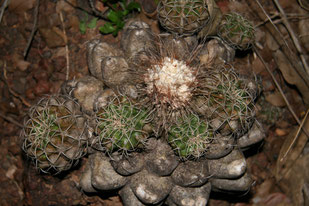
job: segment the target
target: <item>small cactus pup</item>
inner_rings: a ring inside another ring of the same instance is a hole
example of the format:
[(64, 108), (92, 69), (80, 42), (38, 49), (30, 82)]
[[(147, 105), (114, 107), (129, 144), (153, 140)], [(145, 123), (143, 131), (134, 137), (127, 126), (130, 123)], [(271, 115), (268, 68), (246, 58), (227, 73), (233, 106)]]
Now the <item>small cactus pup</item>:
[(230, 46), (235, 49), (243, 50), (247, 50), (251, 47), (255, 40), (255, 31), (254, 27), (251, 22), (239, 14), (235, 13), (229, 13), (224, 15), (220, 24), (217, 29), (218, 36)]
[(214, 134), (207, 121), (203, 121), (196, 115), (191, 114), (191, 115), (182, 117), (175, 125), (171, 126), (168, 132), (168, 137), (167, 139), (169, 143), (179, 156), (180, 158), (184, 159), (193, 158), (197, 158), (201, 157), (208, 148), (211, 147), (211, 143), (214, 137)]
[(96, 113), (96, 125), (95, 132), (97, 136), (92, 144), (93, 148), (110, 153), (117, 151), (121, 152), (125, 154), (128, 152), (144, 148), (144, 144), (152, 131), (150, 113), (146, 109), (139, 107), (131, 100), (124, 96), (115, 97), (103, 107), (98, 109)]
[(172, 33), (178, 34), (182, 36), (188, 36), (198, 32), (208, 23), (209, 19), (209, 13), (208, 8), (207, 1), (203, 0), (161, 0), (158, 5), (157, 10), (158, 14), (158, 18), (162, 26), (167, 30)]
[(196, 107), (198, 107), (197, 111), (202, 113), (208, 118), (213, 129), (220, 132), (223, 135), (228, 135), (232, 134), (233, 136), (238, 137), (246, 133), (251, 127), (254, 121), (255, 111), (254, 101), (257, 95), (257, 91), (258, 87), (255, 81), (240, 76), (236, 74), (233, 68), (222, 67), (224, 68), (213, 70), (205, 71), (205, 82), (203, 91), (205, 96), (199, 99), (200, 101), (196, 101)]
[(52, 96), (48, 97), (45, 97), (39, 101), (37, 105), (31, 107), (27, 116), (22, 132), (24, 139), (22, 147), (27, 156), (32, 159), (39, 170), (46, 173), (54, 173), (56, 174), (63, 171), (68, 170), (85, 154), (88, 140), (87, 133), (87, 127), (86, 120), (80, 111), (80, 106), (73, 100), (65, 96)]

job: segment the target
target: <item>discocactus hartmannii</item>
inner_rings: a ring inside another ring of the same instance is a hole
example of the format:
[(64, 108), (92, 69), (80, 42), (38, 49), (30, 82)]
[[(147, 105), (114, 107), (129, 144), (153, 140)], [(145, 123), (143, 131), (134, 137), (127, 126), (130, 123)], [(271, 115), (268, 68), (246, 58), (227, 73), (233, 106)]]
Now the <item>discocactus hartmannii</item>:
[(166, 28), (170, 32), (186, 36), (191, 35), (197, 32), (203, 28), (210, 18), (208, 8), (207, 1), (203, 0), (161, 0), (157, 8), (158, 14), (158, 18), (162, 26)]
[(49, 97), (46, 97), (40, 100), (37, 105), (31, 107), (26, 120), (24, 124), (25, 126), (22, 132), (24, 137), (23, 145), (23, 149), (28, 157), (30, 157), (34, 162), (36, 167), (43, 172), (54, 172), (56, 173), (70, 169), (73, 165), (75, 163), (85, 154), (87, 145), (87, 127), (86, 120), (80, 111), (80, 106), (73, 100), (64, 96), (53, 96)]
[(220, 38), (224, 40), (227, 44), (236, 49), (245, 50), (251, 47), (253, 42), (255, 41), (255, 30), (253, 24), (248, 20), (239, 14), (235, 13), (229, 13), (224, 15), (220, 24), (217, 29), (217, 32)]
[[(151, 123), (153, 133), (144, 145), (144, 150), (131, 151), (139, 146), (133, 146), (130, 135), (124, 136), (118, 134), (127, 132), (127, 128), (134, 130), (134, 124), (144, 118), (136, 118), (135, 123), (125, 124), (126, 118), (122, 118), (123, 122), (119, 124), (119, 118), (103, 117), (102, 131), (97, 125), (96, 134), (102, 149), (109, 150), (110, 159), (98, 152), (91, 156), (80, 182), (81, 187), (86, 191), (91, 192), (99, 190), (111, 190), (121, 188), (119, 192), (125, 206), (142, 205), (158, 205), (164, 202), (169, 205), (206, 204), (211, 189), (218, 191), (232, 190), (245, 191), (251, 186), (252, 180), (246, 170), (246, 162), (243, 155), (239, 150), (238, 146), (244, 148), (259, 141), (263, 138), (263, 133), (261, 128), (254, 118), (255, 112), (254, 101), (258, 94), (258, 87), (256, 81), (247, 77), (238, 75), (235, 69), (223, 63), (230, 60), (223, 59), (218, 66), (207, 61), (212, 59), (204, 57), (210, 53), (202, 50), (210, 47), (198, 46), (192, 37), (157, 36), (150, 32), (150, 28), (145, 22), (131, 20), (126, 24), (121, 44), (124, 52), (124, 56), (104, 56), (104, 59), (111, 58), (118, 62), (112, 65), (122, 64), (128, 68), (117, 84), (112, 85), (108, 83), (112, 78), (103, 76), (103, 82), (107, 79), (107, 86), (116, 92), (124, 91), (123, 95), (131, 102), (130, 106), (151, 114), (143, 124), (147, 125)], [(216, 57), (216, 52), (224, 58), (232, 47), (223, 46), (218, 50), (212, 50), (211, 56)], [(108, 65), (102, 62), (102, 67), (96, 69), (112, 75), (117, 67)], [(104, 113), (111, 113), (109, 107), (116, 104), (112, 100), (101, 108)], [(123, 142), (122, 137), (130, 144), (118, 146), (114, 142)], [(111, 133), (116, 134), (104, 139), (99, 135)], [(150, 134), (143, 133), (142, 144)], [(127, 155), (123, 155), (117, 150), (130, 151)], [(125, 116), (123, 112), (117, 116)], [(170, 2), (177, 3), (182, 1)]]
[(150, 115), (146, 109), (140, 108), (126, 97), (121, 96), (119, 97), (114, 97), (106, 106), (99, 108), (96, 114), (96, 127), (95, 132), (97, 135), (92, 145), (94, 148), (101, 150), (111, 153), (115, 151), (120, 151), (125, 153), (131, 151), (142, 148), (150, 134), (151, 130)]
[[(240, 150), (258, 142), (263, 138), (263, 130), (255, 119), (255, 99), (259, 93), (259, 87), (254, 79), (236, 74), (237, 70), (226, 64), (234, 58), (233, 48), (220, 41), (221, 49), (209, 49), (220, 44), (210, 41), (201, 46), (195, 37), (179, 37), (195, 33), (208, 18), (206, 0), (185, 1), (187, 0), (171, 1), (161, 1), (158, 11), (171, 16), (175, 22), (185, 27), (181, 29), (177, 27), (170, 31), (181, 35), (154, 35), (149, 25), (139, 20), (130, 20), (124, 28), (121, 43), (122, 50), (105, 42), (95, 40), (90, 42), (88, 48), (89, 71), (94, 77), (77, 79), (62, 88), (78, 99), (89, 117), (88, 126), (90, 152), (86, 167), (81, 177), (79, 186), (86, 192), (91, 192), (120, 189), (119, 193), (125, 206), (148, 205), (162, 205), (164, 202), (169, 205), (206, 205), (211, 190), (222, 191), (247, 191), (252, 183), (244, 156)], [(46, 124), (51, 127), (48, 131), (58, 131), (61, 126), (57, 125), (53, 130), (53, 116), (48, 109)], [(26, 139), (23, 147), (27, 153), (33, 151), (32, 146), (38, 144)], [(32, 156), (41, 158), (41, 149), (36, 145)], [(167, 9), (161, 10), (163, 4), (168, 5)], [(28, 134), (32, 132), (26, 128), (24, 133)], [(184, 25), (189, 22), (196, 22), (191, 25)], [(188, 2), (194, 5), (188, 8)]]

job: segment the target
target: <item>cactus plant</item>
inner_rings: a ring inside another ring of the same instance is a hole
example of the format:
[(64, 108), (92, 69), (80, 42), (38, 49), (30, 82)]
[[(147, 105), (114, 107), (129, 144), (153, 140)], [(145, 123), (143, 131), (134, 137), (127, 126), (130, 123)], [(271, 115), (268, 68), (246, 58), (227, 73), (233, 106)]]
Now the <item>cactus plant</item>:
[(197, 32), (202, 29), (209, 20), (209, 13), (207, 3), (205, 0), (163, 0), (159, 2), (157, 9), (158, 13), (158, 18), (162, 26), (171, 32), (177, 34), (186, 36), (191, 35)]
[(97, 149), (110, 153), (117, 150), (121, 151), (125, 153), (129, 151), (135, 150), (139, 148), (143, 148), (143, 146), (149, 135), (151, 133), (150, 116), (147, 110), (138, 107), (131, 101), (127, 98), (123, 96), (119, 97), (116, 97), (112, 100), (104, 107), (98, 109), (96, 113), (96, 127), (95, 132), (97, 136), (92, 146)]
[(198, 116), (192, 114), (192, 115), (182, 118), (174, 125), (169, 129), (168, 134), (168, 141), (172, 147), (181, 158), (186, 159), (191, 158), (189, 157), (197, 158), (201, 157), (206, 150), (211, 146), (212, 139), (214, 138), (213, 133), (209, 125), (206, 121), (202, 121)]
[(236, 49), (245, 50), (249, 48), (250, 48), (255, 39), (255, 30), (251, 22), (250, 22), (245, 18), (239, 14), (235, 13), (229, 13), (225, 15), (224, 15), (220, 24), (217, 29), (217, 32), (220, 38), (226, 42), (227, 44)]
[(33, 160), (38, 169), (44, 172), (59, 172), (70, 169), (85, 153), (85, 149), (87, 145), (87, 141), (85, 121), (84, 117), (79, 113), (79, 105), (74, 100), (61, 96), (52, 96), (41, 99), (37, 105), (33, 106), (30, 110), (22, 133), (24, 137), (23, 148), (27, 156)]
[[(138, 21), (129, 21), (125, 27), (121, 42), (125, 55), (106, 43), (102, 44), (97, 41), (91, 43), (89, 55), (89, 66), (97, 66), (89, 70), (104, 82), (109, 89), (102, 90), (99, 83), (94, 90), (92, 98), (86, 98), (90, 109), (87, 114), (93, 115), (91, 145), (96, 151), (92, 150), (80, 182), (81, 188), (87, 192), (118, 190), (125, 205), (156, 205), (165, 203), (169, 205), (206, 205), (211, 190), (222, 191), (247, 191), (252, 184), (245, 159), (239, 148), (246, 148), (263, 138), (261, 127), (254, 123), (254, 100), (258, 94), (256, 82), (239, 75), (231, 68), (201, 62), (201, 51), (196, 38), (167, 36), (157, 36), (151, 33), (149, 25)], [(24, 149), (36, 162), (43, 169), (55, 168), (63, 171), (63, 159), (70, 154), (64, 146), (76, 147), (75, 139), (67, 138), (63, 134), (75, 126), (65, 126), (73, 110), (56, 106), (62, 103), (53, 99), (48, 104), (48, 110), (44, 106), (36, 107), (31, 114), (32, 119), (26, 123), (24, 133), (29, 135), (24, 142)], [(82, 103), (89, 90), (75, 89), (80, 91), (68, 90)], [(91, 86), (93, 82), (89, 80), (72, 84), (84, 87)], [(118, 72), (121, 61), (125, 66), (125, 72)], [(171, 4), (189, 2), (184, 0), (180, 1), (166, 1)], [(181, 7), (181, 12), (194, 12), (191, 8), (187, 11)], [(174, 15), (177, 10), (170, 8), (169, 13)], [(223, 62), (227, 61), (226, 55), (222, 55)], [(108, 53), (102, 48), (111, 48)], [(106, 63), (112, 59), (112, 66)], [(60, 158), (54, 161), (55, 155)], [(203, 2), (196, 0), (192, 3)], [(157, 133), (158, 127), (162, 131)]]
[(257, 89), (255, 84), (237, 75), (232, 68), (222, 68), (215, 70), (210, 70), (206, 72), (204, 81), (208, 83), (203, 84), (205, 95), (205, 100), (204, 102), (207, 106), (204, 111), (207, 118), (209, 118), (211, 124), (214, 129), (220, 131), (221, 134), (226, 135), (232, 134), (237, 137), (244, 134), (252, 125), (255, 114), (254, 102), (256, 95)]

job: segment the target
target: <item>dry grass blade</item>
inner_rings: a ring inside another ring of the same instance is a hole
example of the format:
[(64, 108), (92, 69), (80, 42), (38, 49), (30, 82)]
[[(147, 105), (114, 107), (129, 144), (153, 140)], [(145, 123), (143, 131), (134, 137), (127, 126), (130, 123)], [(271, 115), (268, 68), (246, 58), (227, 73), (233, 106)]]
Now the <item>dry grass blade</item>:
[(24, 105), (28, 107), (31, 107), (31, 105), (25, 98), (18, 94), (12, 89), (7, 80), (7, 73), (6, 66), (6, 62), (5, 62), (3, 67), (3, 71), (4, 81), (8, 87), (10, 93), (14, 96), (21, 100)]
[(68, 64), (70, 63), (69, 60), (69, 56), (68, 41), (66, 33), (65, 28), (63, 17), (63, 15), (61, 11), (60, 14), (59, 14), (62, 26), (64, 37), (65, 44), (66, 58), (66, 80), (70, 79), (69, 78), (70, 65)]
[(32, 30), (29, 38), (27, 44), (26, 49), (25, 47), (23, 55), (26, 60), (27, 56), (27, 55), (31, 45), (32, 41), (37, 30), (37, 23), (39, 11), (40, 0), (37, 0), (36, 3), (35, 9), (34, 12), (34, 20)]
[(12, 118), (3, 114), (0, 112), (0, 117), (16, 125), (21, 128), (23, 128), (23, 125), (18, 122)]
[(6, 8), (9, 2), (9, 0), (5, 0), (3, 4), (2, 5), (1, 9), (0, 10), (0, 24), (4, 13), (4, 11)]
[(307, 73), (308, 75), (309, 73), (309, 68), (304, 56), (304, 52), (296, 35), (289, 22), (287, 19), (287, 17), (278, 0), (274, 0), (275, 3), (277, 7), (280, 12), (283, 23), (287, 29), (299, 54), (304, 67)]
[(292, 143), (290, 144), (287, 150), (284, 154), (282, 158), (279, 160), (281, 161), (285, 160), (284, 159), (287, 155), (295, 143), (295, 142), (297, 139), (300, 133), (302, 128), (303, 128), (304, 124), (307, 119), (309, 111), (308, 109), (306, 113), (306, 114), (302, 122), (301, 121), (301, 125), (300, 125), (298, 130), (294, 138), (293, 139)]

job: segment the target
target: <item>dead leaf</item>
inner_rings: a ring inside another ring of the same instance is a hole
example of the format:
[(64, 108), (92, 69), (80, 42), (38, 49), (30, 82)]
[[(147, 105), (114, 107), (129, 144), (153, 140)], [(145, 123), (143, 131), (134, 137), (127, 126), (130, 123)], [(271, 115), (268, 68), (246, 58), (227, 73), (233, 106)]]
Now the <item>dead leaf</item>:
[[(299, 36), (300, 40), (302, 44), (306, 49), (307, 50), (309, 50), (309, 29), (308, 31), (309, 25), (309, 19), (307, 18), (302, 18), (304, 19), (300, 19), (298, 24)], [(307, 15), (308, 13), (309, 12), (302, 10), (304, 9), (299, 9), (299, 14), (302, 15)], [(309, 0), (308, 2), (308, 8), (309, 6)]]
[(261, 58), (255, 58), (252, 62), (252, 69), (255, 74), (260, 74), (261, 72), (265, 70), (264, 66), (261, 60), (259, 59)]
[(57, 27), (49, 28), (41, 28), (43, 27), (39, 28), (39, 31), (44, 40), (49, 48), (54, 48), (58, 47), (65, 46), (65, 41), (63, 35), (64, 35), (62, 31), (58, 28)]
[(56, 13), (64, 12), (69, 13), (74, 12), (74, 7), (72, 6), (77, 6), (77, 4), (76, 0), (68, 0), (68, 2), (67, 2), (63, 0), (59, 0), (58, 2), (57, 0), (56, 9)]
[(274, 57), (277, 64), (279, 68), (282, 73), (284, 78), (288, 83), (296, 86), (302, 95), (303, 98), (306, 104), (309, 104), (309, 88), (303, 79), (296, 71), (290, 63), (287, 58), (282, 51), (278, 50), (275, 52), (274, 53)]
[(288, 131), (283, 129), (277, 128), (276, 127), (275, 134), (278, 136), (286, 136), (288, 133)]
[(14, 175), (17, 169), (18, 168), (14, 165), (11, 165), (8, 169), (5, 175), (6, 175), (6, 177), (13, 180), (14, 179)]
[(301, 206), (308, 205), (308, 195), (306, 191), (307, 189), (308, 191), (309, 179), (309, 154), (307, 154), (295, 160), (295, 163), (285, 175), (281, 181), (280, 180), (279, 184), (286, 194), (290, 194), (291, 197), (293, 201), (293, 205), (297, 206)]
[(266, 44), (270, 50), (275, 51), (277, 51), (280, 47), (276, 40), (274, 39), (273, 35), (268, 32), (267, 31), (265, 38), (266, 36), (265, 40), (266, 38)]
[(8, 7), (9, 11), (13, 12), (17, 14), (22, 14), (28, 10), (32, 9), (34, 7), (36, 0), (26, 0), (28, 1), (22, 0), (11, 0)]
[(29, 67), (31, 63), (27, 61), (24, 61), (24, 60), (23, 56), (17, 53), (14, 53), (12, 56), (12, 60), (15, 67), (22, 71), (24, 71)]
[(270, 94), (266, 94), (265, 97), (266, 101), (270, 103), (275, 106), (280, 107), (282, 107), (286, 105), (286, 104), (282, 96), (279, 92), (276, 91), (276, 92)]

